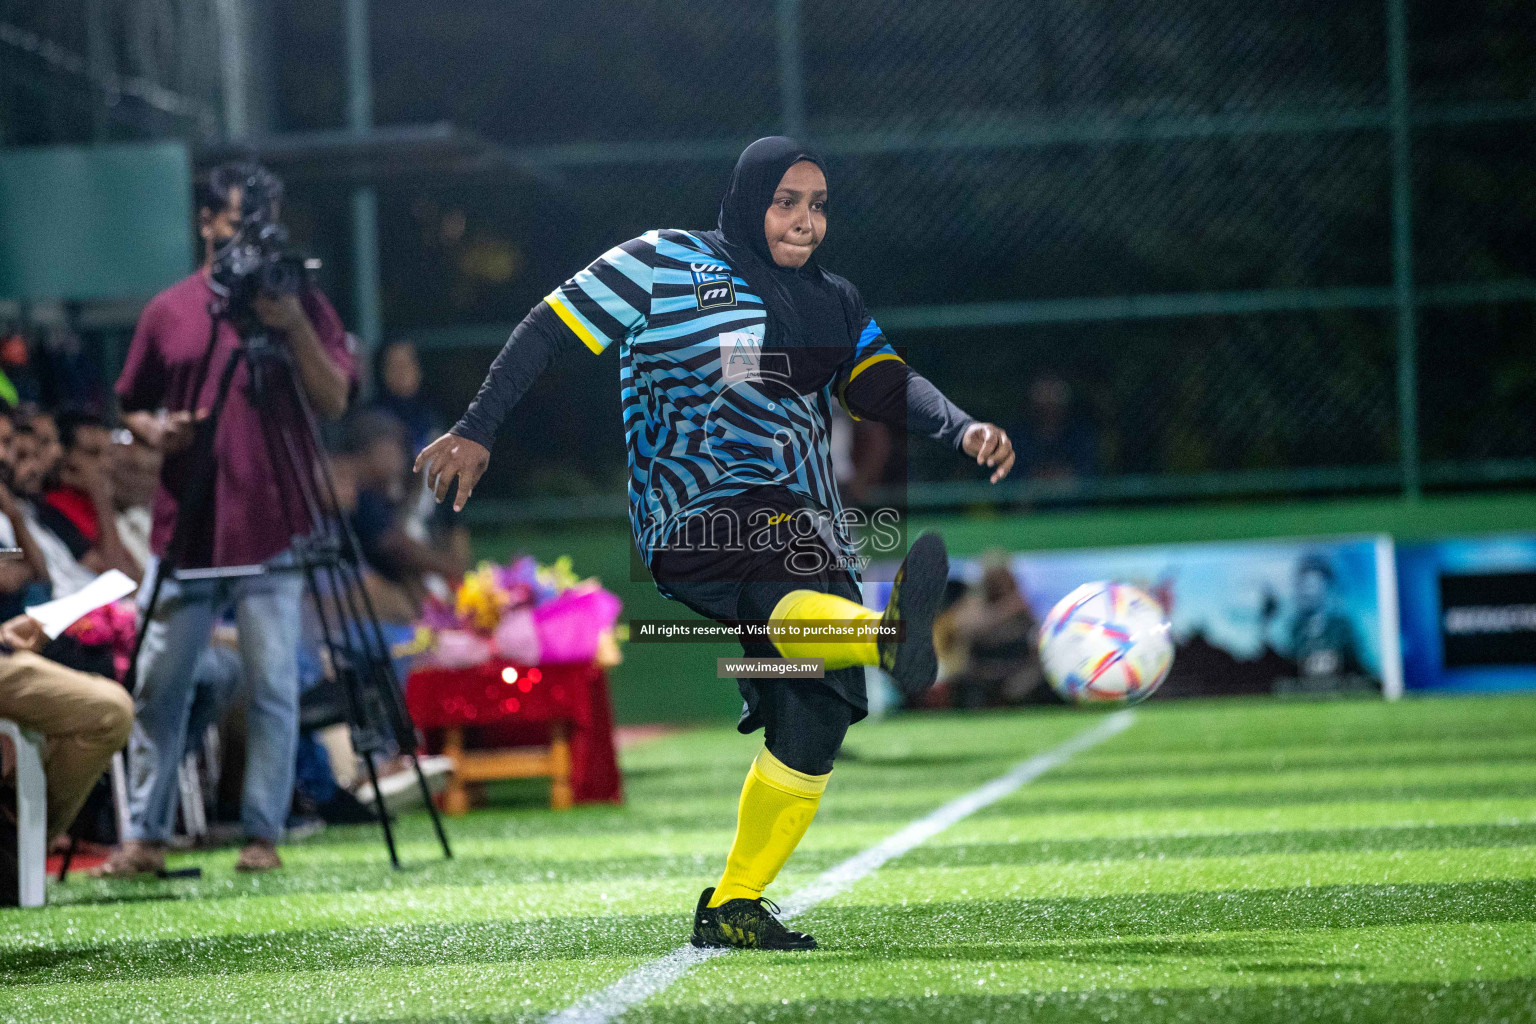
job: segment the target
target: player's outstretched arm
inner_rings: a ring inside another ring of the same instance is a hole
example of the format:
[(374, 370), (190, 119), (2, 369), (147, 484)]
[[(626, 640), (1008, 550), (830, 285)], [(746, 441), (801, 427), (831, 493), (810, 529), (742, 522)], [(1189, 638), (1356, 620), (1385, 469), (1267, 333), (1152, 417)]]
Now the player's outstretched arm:
[(1014, 465), (1015, 455), (1011, 440), (1003, 430), (993, 423), (972, 423), (965, 431), (962, 438), (962, 451), (976, 458), (977, 464), (995, 468), (989, 479), (994, 484), (1007, 476)]
[(440, 503), (456, 480), (458, 485), (454, 503), (455, 511), (461, 511), (488, 465), (490, 448), (505, 416), (555, 357), (569, 350), (581, 350), (581, 343), (565, 328), (547, 303), (541, 303), (517, 326), (494, 361), (475, 399), (452, 430), (424, 448), (413, 465), (416, 472), (425, 472), (427, 485)]
[(1011, 441), (1003, 430), (994, 424), (976, 421), (943, 395), (933, 384), (892, 353), (879, 353), (855, 366), (842, 388), (841, 395), (844, 404), (852, 414), (931, 438), (974, 457), (979, 465), (992, 469), (989, 482), (998, 483), (1011, 471), (1015, 458)]
[(462, 510), (488, 465), (490, 452), (484, 445), (450, 432), (441, 436), (423, 449), (415, 461), (414, 470), (426, 474), (426, 482), (439, 503), (444, 499), (450, 486), (457, 480), (457, 488), (454, 506), (456, 512)]
[(641, 330), (649, 313), (651, 261), (654, 257), (655, 235), (651, 233), (616, 246), (545, 297), (514, 330), (493, 363), (474, 401), (451, 431), (427, 447), (416, 460), (416, 472), (427, 471), (427, 482), (440, 503), (455, 481), (459, 482), (454, 507), (461, 511), (488, 464), (490, 450), (504, 418), (554, 359), (585, 350), (600, 354), (612, 343)]

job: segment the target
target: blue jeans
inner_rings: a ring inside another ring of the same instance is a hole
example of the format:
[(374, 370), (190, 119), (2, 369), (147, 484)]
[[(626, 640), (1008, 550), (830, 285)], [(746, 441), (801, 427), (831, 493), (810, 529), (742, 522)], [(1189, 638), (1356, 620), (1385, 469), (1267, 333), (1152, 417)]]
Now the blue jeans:
[[(298, 658), (303, 581), (285, 555), (268, 564), (279, 570), (243, 578), (163, 582), (157, 613), (149, 626), (139, 664), (135, 722), (130, 742), (129, 839), (165, 841), (171, 837), (177, 791), (177, 769), (183, 757), (200, 679), (216, 667), (205, 655), (215, 619), (232, 605), (235, 611), (241, 666), (250, 691), (246, 768), (241, 810), (242, 827), (249, 838), (278, 842), (287, 819), (293, 789), (298, 730), (299, 687)], [(212, 687), (227, 695), (228, 686), (221, 682)]]

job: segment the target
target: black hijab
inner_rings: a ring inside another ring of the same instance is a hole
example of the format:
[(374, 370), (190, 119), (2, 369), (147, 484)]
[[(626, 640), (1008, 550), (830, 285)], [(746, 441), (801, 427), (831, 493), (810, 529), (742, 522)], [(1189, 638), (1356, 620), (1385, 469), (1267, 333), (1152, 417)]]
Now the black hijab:
[[(815, 252), (802, 268), (782, 268), (774, 262), (765, 234), (764, 219), (781, 179), (790, 167), (804, 159), (826, 171), (820, 155), (792, 138), (776, 136), (756, 140), (741, 153), (720, 207), (718, 229), (702, 233), (707, 243), (721, 252), (737, 274), (764, 300), (768, 316), (765, 348), (810, 347), (830, 355), (846, 350), (857, 332), (846, 284), (820, 267)], [(828, 362), (826, 358), (798, 359), (804, 368)]]

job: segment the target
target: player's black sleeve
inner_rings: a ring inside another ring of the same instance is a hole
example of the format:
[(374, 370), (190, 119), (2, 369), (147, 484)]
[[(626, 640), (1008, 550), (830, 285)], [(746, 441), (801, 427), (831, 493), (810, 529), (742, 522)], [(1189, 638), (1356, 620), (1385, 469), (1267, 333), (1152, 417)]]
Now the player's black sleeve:
[(476, 442), (489, 449), (504, 418), (556, 356), (583, 350), (582, 342), (562, 322), (547, 302), (541, 302), (517, 326), (492, 364), (479, 392), (462, 417), (451, 429), (451, 433)]
[(924, 435), (959, 450), (966, 429), (976, 421), (949, 400), (930, 382), (900, 359), (890, 358), (871, 363), (843, 388), (842, 400), (852, 414), (886, 424), (911, 433)]

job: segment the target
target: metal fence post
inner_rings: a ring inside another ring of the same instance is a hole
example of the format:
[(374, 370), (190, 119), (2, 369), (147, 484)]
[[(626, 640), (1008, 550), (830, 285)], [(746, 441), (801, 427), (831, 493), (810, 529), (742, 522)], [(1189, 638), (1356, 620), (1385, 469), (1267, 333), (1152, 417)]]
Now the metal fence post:
[[(381, 343), (380, 272), (377, 217), (378, 211), (377, 195), (372, 187), (360, 186), (352, 194), (353, 273), (356, 331), (361, 343), (360, 366), (371, 367), (373, 350)], [(362, 135), (371, 131), (373, 123), (369, 26), (370, 0), (346, 0), (346, 55), (348, 91), (348, 125), (352, 132)], [(372, 383), (368, 375), (363, 374), (365, 394)]]
[[(85, 9), (87, 33), (87, 59), (90, 72), (98, 81), (106, 79), (115, 70), (112, 66), (112, 48), (105, 4), (100, 0), (86, 0)], [(115, 101), (116, 97), (108, 96), (105, 102), (91, 103), (92, 131), (91, 139), (95, 144), (109, 141), (111, 104)]]
[(803, 76), (803, 60), (800, 30), (800, 0), (779, 0), (777, 7), (778, 64), (780, 89), (782, 129), (785, 134), (800, 139), (805, 131), (805, 114)]
[(1407, 500), (1416, 500), (1421, 492), (1418, 426), (1417, 365), (1417, 320), (1413, 265), (1411, 132), (1407, 27), (1405, 0), (1386, 0), (1390, 151), (1391, 155), (1392, 266), (1398, 356), (1397, 388), (1403, 495)]

